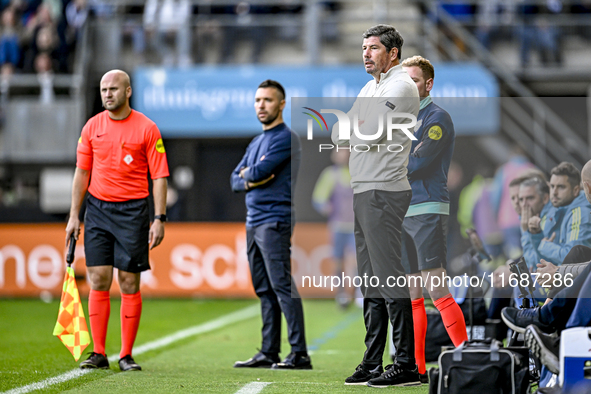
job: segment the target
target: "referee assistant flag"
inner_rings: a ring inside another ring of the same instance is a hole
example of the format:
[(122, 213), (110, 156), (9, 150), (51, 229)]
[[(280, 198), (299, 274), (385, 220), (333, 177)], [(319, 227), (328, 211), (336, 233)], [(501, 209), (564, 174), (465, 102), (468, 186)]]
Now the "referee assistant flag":
[(73, 267), (67, 266), (66, 271), (58, 316), (53, 335), (59, 338), (72, 354), (77, 362), (86, 347), (90, 344), (90, 338), (74, 275)]

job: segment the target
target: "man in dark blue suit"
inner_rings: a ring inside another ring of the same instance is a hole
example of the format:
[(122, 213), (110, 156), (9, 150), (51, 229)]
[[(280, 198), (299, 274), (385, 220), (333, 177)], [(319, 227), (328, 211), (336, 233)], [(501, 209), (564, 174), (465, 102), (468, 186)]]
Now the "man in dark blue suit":
[[(250, 143), (243, 158), (233, 172), (231, 178), (232, 189), (236, 192), (246, 192), (247, 217), (246, 221), (247, 237), (247, 251), (253, 286), (260, 301), (263, 321), (261, 351), (248, 360), (234, 363), (235, 368), (312, 369), (306, 345), (302, 302), (292, 277), (290, 256), (291, 236), (295, 222), (294, 209), (292, 198), (301, 156), (301, 148), (298, 136), (283, 122), (282, 112), (286, 103), (284, 89), (277, 81), (267, 80), (259, 85), (255, 97), (255, 108), (258, 120), (262, 123), (263, 132)], [(291, 347), (289, 355), (281, 362), (279, 358), (281, 335), (281, 312), (285, 315), (288, 327), (288, 337)]]

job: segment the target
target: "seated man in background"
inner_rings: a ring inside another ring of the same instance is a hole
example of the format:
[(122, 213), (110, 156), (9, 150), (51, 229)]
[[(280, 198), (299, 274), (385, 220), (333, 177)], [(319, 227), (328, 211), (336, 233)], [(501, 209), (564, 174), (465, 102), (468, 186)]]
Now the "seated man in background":
[[(575, 245), (569, 252), (565, 258), (562, 265), (558, 266), (549, 261), (542, 259), (537, 266), (537, 272), (541, 274), (538, 278), (538, 282), (542, 283), (547, 281), (548, 276), (542, 274), (549, 274), (552, 279), (557, 278), (565, 278), (565, 275), (570, 274), (574, 278), (581, 274), (585, 267), (591, 260), (591, 248), (584, 245)], [(591, 166), (588, 162), (583, 169), (582, 174), (582, 185), (586, 201), (591, 193)], [(566, 286), (554, 286), (553, 280), (551, 280), (553, 287), (549, 294), (548, 298), (554, 298), (555, 294)], [(574, 205), (579, 196), (571, 203)], [(585, 241), (589, 241), (589, 237), (585, 237)]]
[(550, 181), (551, 202), (554, 207), (566, 207), (565, 213), (560, 226), (560, 231), (544, 237), (539, 244), (537, 249), (542, 258), (556, 265), (574, 263), (582, 261), (570, 261), (565, 258), (575, 245), (583, 245), (591, 248), (591, 205), (587, 200), (584, 193), (580, 193), (581, 175), (578, 169), (571, 163), (564, 162), (552, 169)]
[[(548, 184), (542, 176), (534, 176), (521, 182), (519, 190), (519, 197), (521, 213), (521, 224), (523, 256), (528, 266), (530, 271), (534, 270), (541, 257), (537, 249), (539, 244), (544, 237), (549, 237), (553, 234), (559, 231), (562, 218), (564, 214), (564, 209), (558, 208), (549, 202), (550, 196)], [(542, 288), (537, 288), (533, 295), (538, 302), (542, 303), (547, 295), (547, 290)], [(512, 290), (514, 295), (515, 303), (519, 305), (519, 289), (516, 287)], [(507, 279), (513, 274), (507, 273)]]
[[(531, 234), (528, 231), (528, 226), (529, 218), (523, 220), (522, 213), (521, 202), (519, 196), (522, 184), (527, 181), (529, 186), (527, 190), (527, 200), (528, 206), (532, 204), (543, 204), (542, 212), (547, 207), (551, 205), (548, 201), (549, 189), (547, 186), (547, 181), (545, 175), (540, 171), (536, 169), (526, 171), (521, 175), (511, 180), (509, 187), (510, 200), (513, 208), (520, 219), (521, 242), (524, 255), (525, 255), (527, 246), (527, 252), (530, 253), (533, 251), (530, 238)], [(507, 277), (510, 273), (508, 265), (499, 266), (495, 271), (494, 282), (494, 288), (504, 287), (500, 281), (501, 274)], [(541, 179), (540, 183), (531, 179)], [(523, 202), (525, 203), (526, 199), (524, 194)], [(528, 209), (527, 215), (531, 216)]]
[(532, 177), (521, 182), (519, 190), (519, 199), (521, 211), (521, 225), (522, 235), (521, 240), (523, 251), (523, 255), (530, 270), (534, 269), (542, 257), (537, 249), (543, 239), (550, 239), (552, 235), (559, 233), (565, 209), (556, 206), (550, 201), (550, 190), (545, 180), (539, 177)]

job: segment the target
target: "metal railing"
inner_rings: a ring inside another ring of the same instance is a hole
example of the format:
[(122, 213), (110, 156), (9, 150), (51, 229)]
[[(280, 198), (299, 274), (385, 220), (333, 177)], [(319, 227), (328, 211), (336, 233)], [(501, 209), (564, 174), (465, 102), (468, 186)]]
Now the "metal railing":
[[(291, 50), (298, 52), (298, 64), (315, 64), (322, 63), (322, 51), (326, 48), (323, 43), (326, 24), (335, 24), (342, 28), (357, 24), (363, 24), (355, 36), (360, 41), (363, 30), (372, 24), (383, 23), (406, 23), (419, 26), (421, 22), (420, 13), (409, 14), (399, 12), (401, 8), (415, 9), (414, 5), (405, 0), (339, 0), (335, 2), (340, 5), (340, 10), (333, 12), (329, 10), (321, 0), (294, 0), (282, 2), (271, 0), (252, 0), (248, 2), (255, 11), (249, 13), (247, 18), (241, 19), (236, 13), (229, 14), (219, 13), (221, 8), (226, 7), (230, 10), (242, 1), (236, 0), (192, 0), (193, 10), (188, 18), (184, 18), (175, 28), (179, 30), (189, 29), (191, 33), (182, 39), (189, 41), (182, 44), (184, 48), (205, 47), (211, 43), (198, 41), (200, 32), (212, 30), (223, 37), (230, 29), (239, 28), (266, 29), (262, 40), (278, 42), (282, 39), (281, 29), (297, 31), (285, 45), (289, 45)], [(135, 40), (136, 34), (143, 35), (147, 29), (141, 13), (127, 13), (130, 7), (140, 7), (144, 5), (144, 1), (134, 0), (114, 0), (110, 2), (116, 9), (112, 18), (97, 21), (103, 24), (110, 24), (109, 39), (113, 40), (126, 34)], [(408, 43), (418, 46), (422, 45), (423, 39), (407, 33)], [(260, 6), (272, 6), (277, 7), (272, 12), (259, 14)], [(278, 64), (294, 60), (293, 56), (282, 59), (280, 55), (272, 61)], [(336, 40), (345, 40), (351, 36), (351, 31), (340, 32)], [(112, 47), (119, 53), (110, 53), (115, 58), (123, 49), (123, 45), (113, 43)], [(346, 45), (341, 53), (350, 52), (352, 46)], [(339, 59), (339, 63), (347, 62), (346, 57)], [(226, 39), (239, 39), (244, 37), (226, 37)], [(156, 23), (151, 29), (158, 30)]]

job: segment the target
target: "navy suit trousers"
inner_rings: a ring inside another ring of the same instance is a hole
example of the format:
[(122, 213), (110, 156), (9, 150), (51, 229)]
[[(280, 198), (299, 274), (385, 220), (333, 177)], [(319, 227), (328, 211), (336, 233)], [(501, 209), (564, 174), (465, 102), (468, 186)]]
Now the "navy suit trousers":
[(307, 351), (305, 337), (304, 320), (302, 302), (291, 274), (291, 267), (290, 254), (292, 229), (290, 223), (274, 222), (260, 225), (255, 227), (247, 228), (247, 251), (253, 286), (257, 295), (260, 299), (263, 324), (262, 331), (262, 353), (275, 354), (280, 353), (281, 333), (281, 312), (285, 315), (288, 327), (288, 338), (292, 352)]

